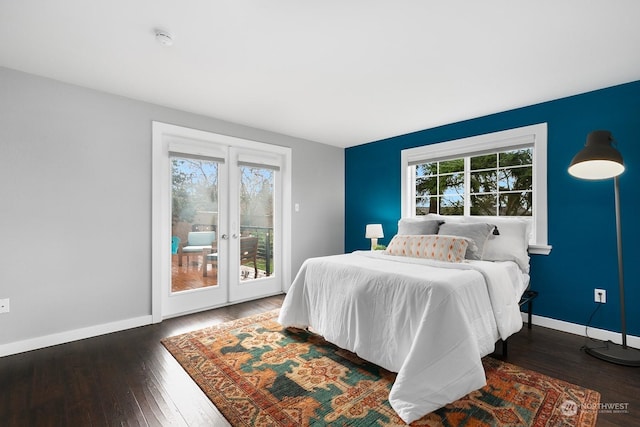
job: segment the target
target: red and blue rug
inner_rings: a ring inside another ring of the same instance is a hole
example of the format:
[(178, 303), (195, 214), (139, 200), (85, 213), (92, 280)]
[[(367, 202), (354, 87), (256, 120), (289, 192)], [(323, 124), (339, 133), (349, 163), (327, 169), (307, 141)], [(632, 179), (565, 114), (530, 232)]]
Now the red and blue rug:
[[(398, 426), (405, 425), (390, 406), (387, 400), (395, 375), (325, 341), (322, 337), (304, 330), (286, 329), (277, 323), (277, 310), (165, 339), (163, 344), (233, 426)], [(483, 361), (487, 378), (487, 385), (455, 402), (414, 422), (411, 426), (595, 426), (600, 393), (487, 357)]]

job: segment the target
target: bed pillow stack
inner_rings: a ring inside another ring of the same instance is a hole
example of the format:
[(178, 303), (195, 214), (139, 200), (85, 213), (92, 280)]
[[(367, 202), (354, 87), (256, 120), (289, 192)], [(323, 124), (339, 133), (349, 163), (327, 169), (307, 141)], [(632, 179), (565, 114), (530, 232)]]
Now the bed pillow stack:
[(529, 273), (530, 270), (528, 248), (531, 229), (530, 222), (518, 218), (496, 217), (450, 217), (432, 214), (427, 214), (424, 220), (437, 220), (446, 221), (447, 224), (488, 224), (497, 227), (497, 235), (493, 231), (488, 234), (479, 259), (489, 261), (512, 261), (516, 262), (524, 273)]
[(515, 261), (524, 273), (529, 273), (529, 261), (528, 248), (530, 232), (530, 222), (516, 218), (494, 217), (453, 217), (431, 214), (422, 217), (414, 218), (403, 218), (398, 223), (398, 235), (429, 235), (452, 236), (465, 238), (467, 242), (466, 258), (490, 261)]

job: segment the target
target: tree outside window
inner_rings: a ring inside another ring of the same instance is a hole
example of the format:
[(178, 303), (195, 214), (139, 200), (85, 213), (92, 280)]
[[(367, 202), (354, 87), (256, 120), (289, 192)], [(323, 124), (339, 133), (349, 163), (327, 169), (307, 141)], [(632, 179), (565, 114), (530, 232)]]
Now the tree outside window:
[(196, 159), (173, 157), (171, 161), (172, 187), (172, 222), (174, 226), (179, 222), (192, 223), (198, 212), (218, 212), (218, 166), (217, 162)]
[[(533, 148), (524, 148), (449, 160), (429, 162), (416, 165), (415, 169), (416, 177), (416, 215), (435, 213), (443, 215), (465, 215), (465, 203), (468, 203), (469, 214), (476, 216), (533, 216), (532, 196), (533, 174)], [(469, 195), (465, 198), (465, 188)]]

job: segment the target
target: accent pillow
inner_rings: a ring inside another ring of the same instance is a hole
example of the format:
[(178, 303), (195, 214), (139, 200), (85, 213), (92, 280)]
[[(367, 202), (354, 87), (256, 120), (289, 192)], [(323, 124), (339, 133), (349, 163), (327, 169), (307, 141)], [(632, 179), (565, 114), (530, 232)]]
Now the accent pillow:
[(437, 234), (440, 224), (444, 222), (440, 220), (429, 220), (422, 218), (403, 218), (398, 221), (398, 235), (426, 235)]
[(438, 233), (440, 235), (445, 235), (463, 237), (468, 238), (474, 242), (467, 248), (466, 259), (480, 260), (482, 259), (484, 248), (487, 240), (496, 227), (494, 225), (483, 223), (448, 223), (446, 222), (440, 226)]
[(391, 255), (433, 259), (441, 261), (452, 262), (464, 262), (466, 252), (469, 243), (467, 239), (455, 236), (431, 235), (395, 235), (387, 247), (385, 252)]

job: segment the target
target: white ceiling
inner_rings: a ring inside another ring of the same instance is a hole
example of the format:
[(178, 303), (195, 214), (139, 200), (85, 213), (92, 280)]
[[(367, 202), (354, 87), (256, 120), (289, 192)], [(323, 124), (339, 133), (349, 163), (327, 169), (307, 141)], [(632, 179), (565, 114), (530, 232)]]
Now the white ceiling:
[[(0, 65), (54, 79), (317, 142), (346, 147), (640, 79), (640, 0), (485, 0), (481, 1), (409, 0), (94, 0), (0, 0)], [(174, 33), (174, 46), (167, 48), (154, 41), (154, 29), (160, 27)]]

